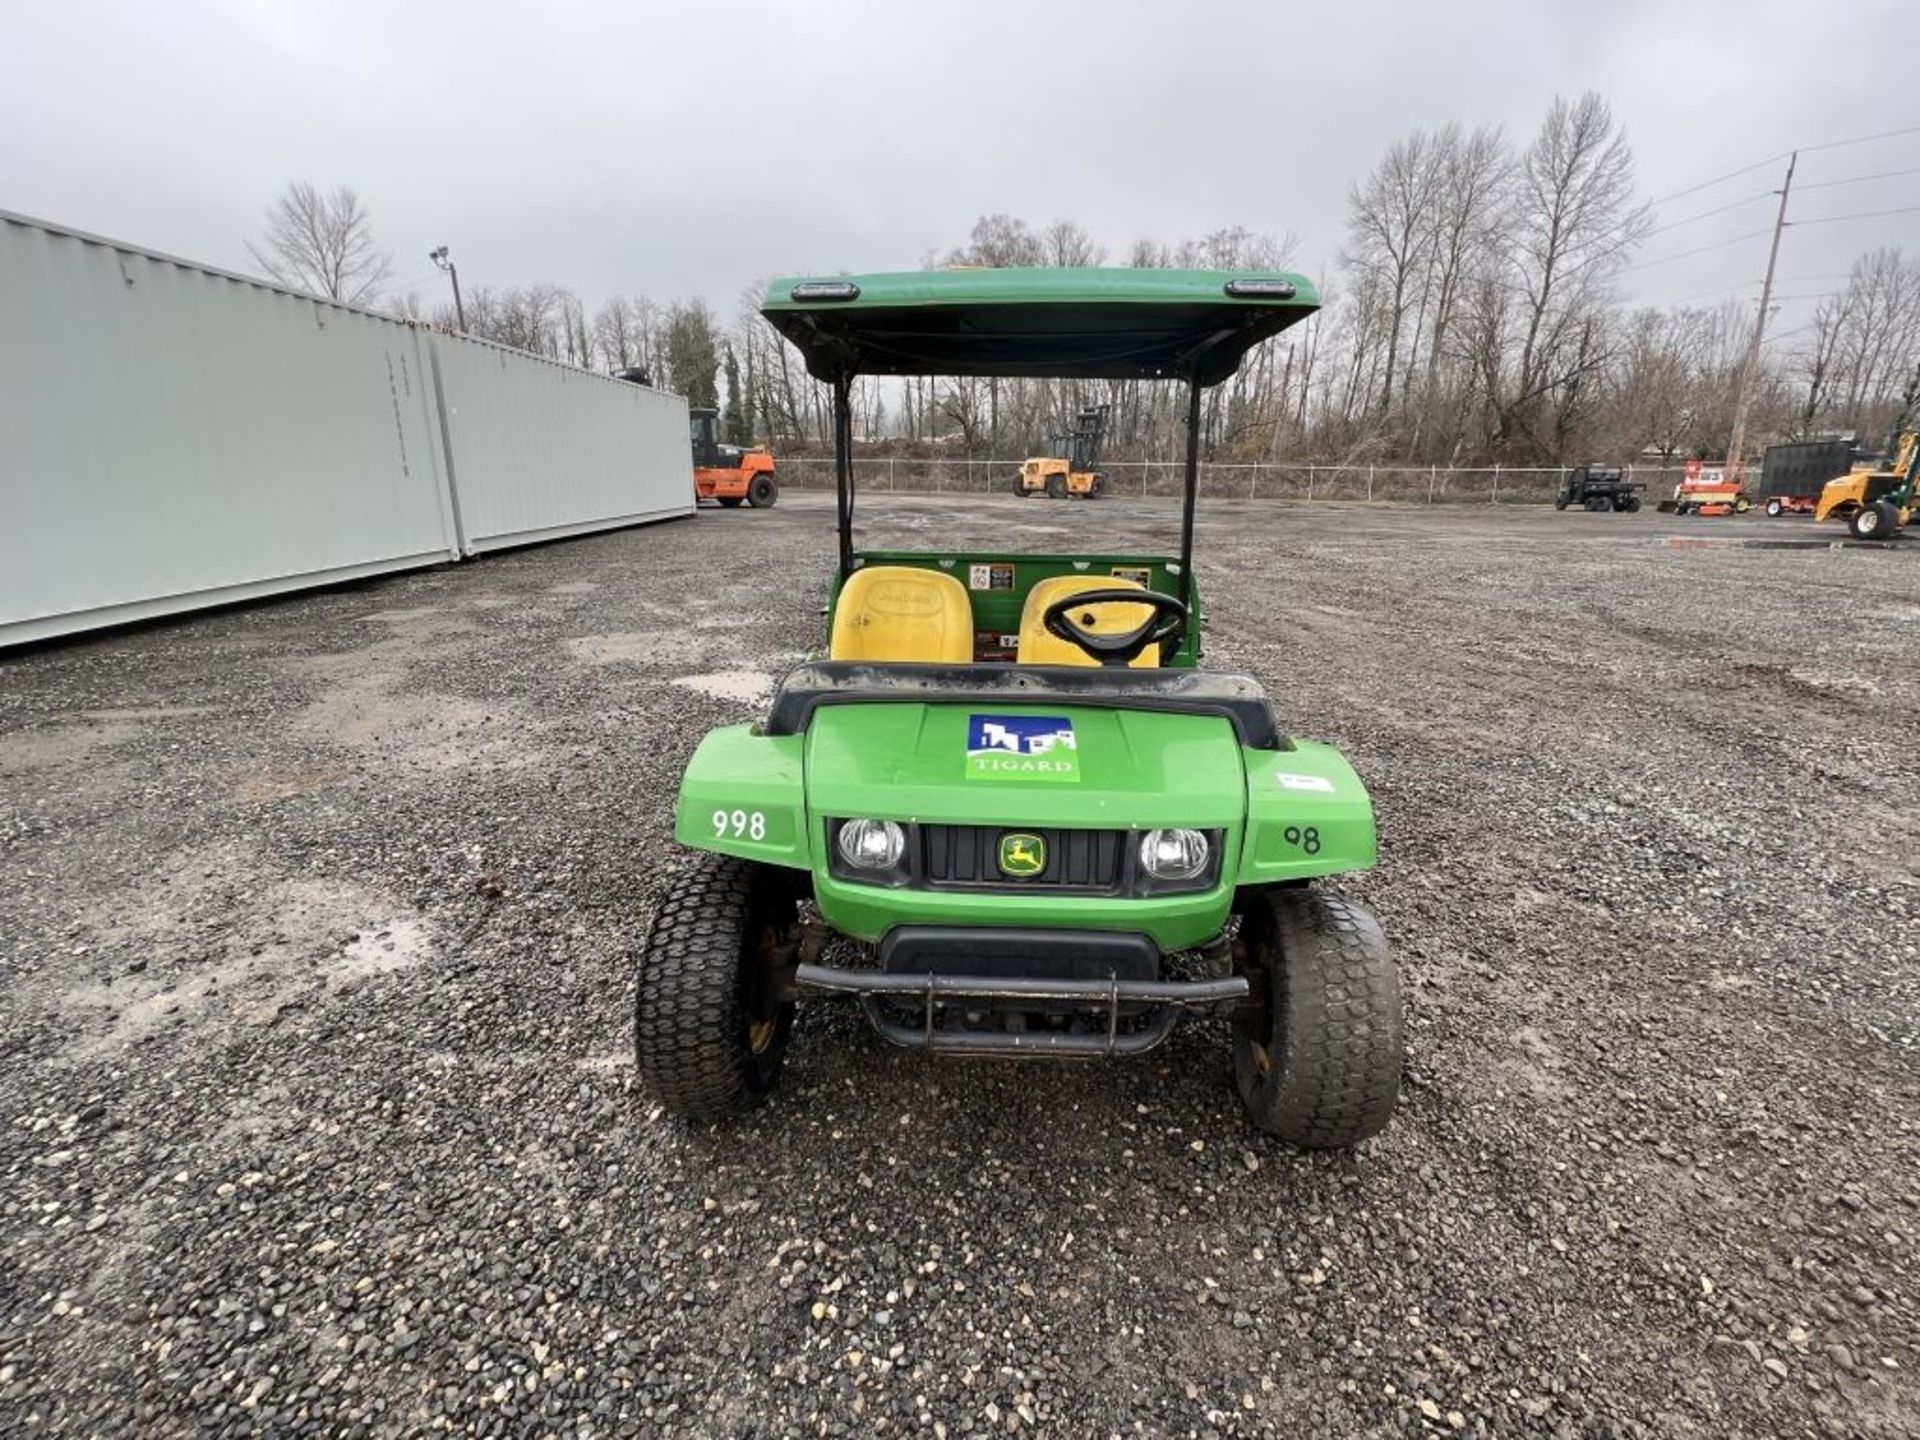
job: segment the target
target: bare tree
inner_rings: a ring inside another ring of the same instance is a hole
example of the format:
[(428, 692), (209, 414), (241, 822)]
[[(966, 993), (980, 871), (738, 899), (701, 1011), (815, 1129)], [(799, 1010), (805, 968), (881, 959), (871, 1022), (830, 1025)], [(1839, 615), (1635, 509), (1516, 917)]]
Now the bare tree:
[(1512, 368), (1501, 371), (1497, 400), (1496, 447), (1520, 446), (1538, 456), (1545, 450), (1535, 419), (1542, 402), (1554, 388), (1580, 382), (1597, 360), (1589, 322), (1595, 309), (1608, 302), (1608, 287), (1632, 246), (1648, 229), (1648, 207), (1633, 204), (1633, 163), (1630, 147), (1615, 127), (1610, 110), (1598, 93), (1588, 92), (1572, 103), (1557, 97), (1538, 135), (1521, 158), (1516, 176), (1508, 277), (1518, 301), (1517, 351)]
[(1392, 145), (1374, 172), (1349, 191), (1348, 246), (1342, 257), (1348, 266), (1373, 279), (1386, 339), (1379, 393), (1369, 406), (1384, 414), (1393, 410), (1394, 390), (1409, 309), (1421, 277), (1429, 267), (1436, 225), (1434, 197), (1442, 172), (1435, 162), (1437, 146), (1421, 131)]
[(1860, 256), (1852, 266), (1845, 291), (1822, 302), (1811, 321), (1811, 342), (1802, 353), (1801, 372), (1808, 389), (1799, 411), (1798, 428), (1808, 434), (1821, 425), (1853, 432), (1877, 443), (1881, 431), (1904, 412), (1904, 386), (1920, 364), (1920, 262), (1907, 260), (1898, 248), (1883, 247)]
[(1442, 417), (1452, 417), (1443, 440), (1454, 445), (1460, 440), (1463, 409), (1459, 402), (1467, 387), (1457, 379), (1449, 385), (1442, 367), (1458, 358), (1456, 335), (1462, 298), (1474, 275), (1497, 263), (1500, 252), (1499, 213), (1507, 194), (1512, 163), (1498, 129), (1482, 127), (1464, 138), (1456, 126), (1448, 126), (1435, 141), (1434, 217), (1421, 308), (1427, 334), (1425, 379), (1406, 450), (1409, 460), (1418, 454), (1422, 437), (1439, 428)]
[(611, 372), (645, 364), (644, 359), (638, 352), (637, 337), (632, 307), (625, 297), (616, 295), (602, 304), (595, 313), (592, 324), (594, 339), (602, 366)]
[(392, 274), (391, 257), (375, 247), (369, 216), (355, 192), (343, 186), (325, 195), (307, 182), (292, 182), (266, 213), (266, 231), (259, 244), (248, 242), (249, 253), (268, 275), (282, 285), (352, 305), (368, 305), (378, 300)]
[(1097, 266), (1103, 263), (1106, 252), (1083, 227), (1069, 220), (1059, 219), (1049, 226), (1039, 239), (1045, 265), (1061, 267), (1080, 267)]
[(1043, 242), (1024, 221), (1003, 213), (980, 216), (973, 226), (969, 244), (948, 252), (945, 264), (993, 267), (1015, 267), (1036, 266), (1046, 263)]

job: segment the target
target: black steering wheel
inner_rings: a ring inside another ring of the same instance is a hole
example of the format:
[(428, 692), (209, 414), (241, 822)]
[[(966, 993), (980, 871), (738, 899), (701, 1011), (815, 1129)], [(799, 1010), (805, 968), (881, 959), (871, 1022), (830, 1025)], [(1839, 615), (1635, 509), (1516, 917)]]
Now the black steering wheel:
[[(1187, 631), (1190, 610), (1178, 597), (1150, 590), (1115, 588), (1081, 592), (1050, 604), (1041, 615), (1044, 629), (1058, 638), (1070, 642), (1104, 666), (1127, 666), (1152, 644), (1162, 647), (1162, 659)], [(1140, 626), (1125, 632), (1099, 633), (1092, 630), (1093, 614), (1075, 614), (1088, 608), (1122, 604), (1148, 607), (1153, 613)]]

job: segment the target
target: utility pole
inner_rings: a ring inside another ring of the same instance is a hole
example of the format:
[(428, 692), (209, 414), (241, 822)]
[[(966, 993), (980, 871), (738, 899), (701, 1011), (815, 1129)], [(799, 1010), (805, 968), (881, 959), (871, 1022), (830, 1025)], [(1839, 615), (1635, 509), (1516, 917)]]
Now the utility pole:
[(456, 310), (456, 317), (459, 330), (464, 333), (466, 328), (463, 308), (456, 267), (450, 258), (449, 249), (446, 245), (441, 245), (429, 252), (429, 259), (450, 276)]
[(1797, 159), (1797, 151), (1790, 155), (1780, 198), (1758, 310), (1742, 375), (1726, 467), (1728, 481), (1741, 484), (1745, 431), (1770, 303), (1781, 237), (1785, 226), (1788, 201)]

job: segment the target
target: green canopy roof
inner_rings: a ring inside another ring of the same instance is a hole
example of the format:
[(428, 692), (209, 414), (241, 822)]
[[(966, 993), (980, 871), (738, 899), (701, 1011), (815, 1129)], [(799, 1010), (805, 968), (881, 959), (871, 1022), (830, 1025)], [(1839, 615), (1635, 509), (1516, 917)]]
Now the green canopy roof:
[(1189, 378), (1210, 386), (1232, 375), (1248, 348), (1314, 313), (1320, 302), (1311, 281), (1292, 273), (1144, 268), (992, 268), (784, 278), (769, 284), (761, 311), (804, 355), (810, 372), (821, 380), (858, 374), (1039, 376), (1102, 379)]

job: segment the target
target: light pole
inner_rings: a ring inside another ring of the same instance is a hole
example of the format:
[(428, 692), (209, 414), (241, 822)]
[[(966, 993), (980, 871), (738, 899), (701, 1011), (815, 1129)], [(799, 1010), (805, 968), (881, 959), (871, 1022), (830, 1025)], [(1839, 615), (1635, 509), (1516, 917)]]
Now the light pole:
[(459, 285), (457, 268), (451, 260), (448, 247), (443, 244), (429, 252), (429, 258), (437, 267), (449, 274), (451, 280), (458, 327), (460, 331), (465, 332), (464, 312)]

